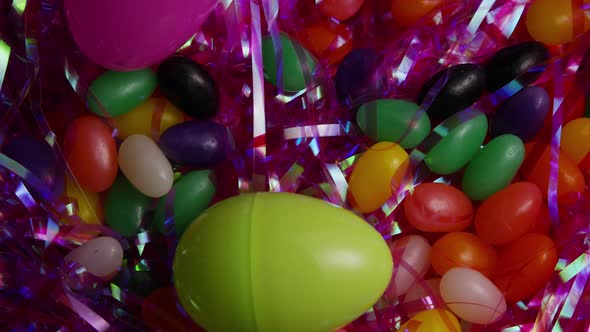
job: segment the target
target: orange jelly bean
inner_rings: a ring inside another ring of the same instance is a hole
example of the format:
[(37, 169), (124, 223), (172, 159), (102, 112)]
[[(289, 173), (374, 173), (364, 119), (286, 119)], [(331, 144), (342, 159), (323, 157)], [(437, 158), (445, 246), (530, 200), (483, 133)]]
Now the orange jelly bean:
[(488, 243), (495, 245), (504, 245), (513, 242), (528, 232), (532, 229), (536, 219), (540, 214), (543, 203), (543, 199), (540, 190), (534, 183), (526, 182), (518, 182), (511, 185), (493, 195), (484, 201), (477, 211), (475, 217), (475, 226), (476, 234)]
[(529, 34), (538, 41), (548, 44), (560, 44), (569, 42), (575, 39), (576, 35), (587, 31), (590, 27), (588, 18), (585, 16), (583, 8), (572, 8), (572, 1), (568, 0), (534, 0), (528, 9), (526, 16), (526, 24)]
[(352, 31), (345, 25), (336, 23), (329, 21), (323, 21), (307, 27), (299, 38), (302, 44), (316, 56), (327, 60), (329, 64), (335, 64), (341, 61), (353, 48), (353, 40)]
[(402, 26), (407, 27), (411, 26), (418, 22), (421, 18), (444, 2), (444, 0), (414, 0), (410, 1), (406, 0), (392, 0), (391, 5), (392, 16), (397, 23)]
[(345, 20), (353, 16), (360, 8), (365, 0), (321, 0), (316, 2), (320, 3), (319, 4), (319, 8), (325, 15), (333, 17), (340, 21)]
[(450, 269), (458, 267), (466, 267), (480, 272), (487, 277), (491, 277), (495, 270), (498, 256), (495, 249), (477, 236), (473, 234), (465, 232), (453, 232), (447, 234), (434, 243), (431, 252), (431, 262), (432, 266), (438, 275), (442, 276)]
[(360, 212), (367, 213), (376, 210), (388, 200), (393, 194), (393, 188), (397, 188), (401, 182), (405, 174), (408, 167), (408, 155), (404, 149), (396, 143), (386, 142), (379, 142), (374, 145), (360, 157), (354, 166), (349, 182), (349, 193), (348, 198), (353, 207)]
[(562, 129), (561, 146), (562, 151), (576, 163), (584, 172), (589, 173), (590, 169), (590, 157), (586, 157), (590, 151), (590, 118), (583, 117), (574, 120), (566, 124)]
[[(542, 143), (529, 143), (525, 145), (526, 155), (522, 171), (528, 181), (535, 183), (541, 190), (541, 192), (545, 198), (547, 197), (549, 182), (551, 154), (551, 150), (549, 145)], [(559, 155), (558, 180), (558, 199), (563, 199), (566, 194), (583, 192), (585, 188), (585, 180), (583, 174), (575, 162), (562, 151)]]
[(547, 235), (535, 233), (530, 233), (505, 248), (501, 253), (493, 281), (502, 292), (508, 302), (512, 303), (529, 298), (542, 289), (547, 283), (551, 277), (558, 259), (557, 255), (557, 251), (553, 242)]

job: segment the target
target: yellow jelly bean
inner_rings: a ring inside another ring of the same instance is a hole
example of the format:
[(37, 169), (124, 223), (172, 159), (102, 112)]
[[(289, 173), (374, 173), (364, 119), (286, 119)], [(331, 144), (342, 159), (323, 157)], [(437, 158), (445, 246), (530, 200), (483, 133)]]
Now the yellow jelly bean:
[(461, 330), (458, 320), (453, 314), (446, 310), (442, 309), (434, 309), (423, 311), (417, 314), (409, 321), (402, 325), (398, 331), (411, 332), (460, 332)]
[(68, 176), (66, 180), (66, 195), (70, 201), (76, 202), (78, 209), (77, 214), (86, 224), (102, 224), (102, 208), (100, 202), (99, 194), (86, 191), (80, 188), (71, 177)]
[(562, 151), (570, 157), (575, 163), (579, 164), (590, 151), (590, 118), (578, 118), (566, 124), (562, 129), (561, 144)]
[(392, 180), (393, 179), (393, 187), (400, 183), (408, 167), (408, 155), (404, 149), (396, 143), (386, 142), (380, 142), (374, 145), (359, 158), (351, 175), (349, 183), (349, 200), (355, 209), (363, 213), (371, 212), (377, 209), (389, 199), (393, 195)]
[(113, 118), (118, 132), (117, 136), (121, 139), (124, 139), (131, 135), (139, 134), (151, 137), (153, 122), (158, 115), (154, 116), (154, 112), (161, 112), (159, 128), (159, 133), (161, 133), (171, 126), (178, 123), (183, 122), (184, 114), (175, 108), (170, 102), (165, 99), (152, 97), (147, 100), (129, 112)]

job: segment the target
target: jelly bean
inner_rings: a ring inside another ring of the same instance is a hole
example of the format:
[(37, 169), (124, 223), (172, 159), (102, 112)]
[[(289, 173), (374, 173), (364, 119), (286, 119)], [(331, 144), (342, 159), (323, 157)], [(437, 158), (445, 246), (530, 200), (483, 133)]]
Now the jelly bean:
[(158, 68), (157, 75), (158, 86), (163, 95), (180, 110), (193, 117), (202, 118), (212, 117), (218, 112), (219, 104), (218, 88), (214, 80), (207, 70), (199, 64), (187, 57), (181, 56), (172, 56), (161, 63)]
[(110, 128), (100, 118), (93, 116), (82, 116), (74, 121), (68, 128), (65, 134), (63, 148), (64, 156), (71, 170), (77, 181), (83, 189), (92, 192), (101, 192), (109, 188), (113, 182), (117, 174), (117, 149), (115, 141), (112, 136)]
[(431, 90), (435, 86), (440, 86), (440, 90), (426, 111), (433, 117), (440, 118), (446, 118), (466, 108), (475, 102), (482, 95), (485, 90), (486, 78), (485, 71), (481, 65), (465, 63), (449, 67), (437, 73), (429, 80), (425, 84), (422, 88), (418, 97), (419, 103), (423, 102)]
[(462, 189), (472, 200), (484, 200), (505, 187), (511, 182), (523, 162), (525, 154), (525, 149), (521, 139), (513, 135), (502, 135), (493, 139), (476, 154), (465, 170), (462, 181)]
[(504, 248), (498, 263), (498, 268), (495, 275), (494, 282), (503, 293), (507, 301), (510, 303), (528, 299), (543, 288), (548, 283), (552, 276), (558, 259), (556, 248), (551, 238), (543, 234), (533, 233), (525, 235), (517, 241)]
[(320, 59), (325, 59), (330, 64), (335, 64), (341, 61), (353, 48), (353, 38), (352, 31), (345, 25), (336, 23), (329, 21), (322, 21), (306, 27), (303, 33), (300, 37), (302, 44), (311, 52)]
[(448, 311), (444, 309), (432, 309), (430, 310), (422, 311), (413, 317), (407, 322), (400, 327), (397, 331), (408, 332), (458, 332), (462, 330), (456, 317)]
[(540, 87), (532, 86), (523, 89), (500, 105), (495, 113), (492, 117), (490, 124), (490, 135), (494, 137), (504, 134), (511, 134), (517, 136), (526, 142), (534, 138), (543, 127), (545, 119), (551, 106), (551, 100), (544, 88)]
[[(528, 181), (535, 183), (541, 190), (544, 197), (547, 197), (549, 186), (550, 167), (551, 157), (551, 147), (543, 143), (535, 143), (534, 142), (526, 144), (526, 163), (522, 171)], [(585, 186), (585, 182), (583, 174), (575, 162), (568, 157), (562, 150), (559, 154), (558, 165), (558, 180), (557, 191), (558, 199), (565, 199), (568, 194), (584, 192)]]
[(397, 188), (401, 182), (405, 174), (408, 167), (408, 155), (405, 150), (395, 143), (385, 142), (381, 142), (374, 145), (359, 158), (355, 165), (349, 180), (349, 200), (354, 208), (363, 213), (371, 212), (377, 209), (389, 199), (393, 194), (392, 185)]
[(453, 116), (446, 121), (447, 127), (452, 128), (427, 154), (424, 160), (427, 166), (435, 173), (444, 175), (454, 173), (466, 165), (476, 154), (479, 150), (487, 134), (488, 125), (486, 116), (482, 113), (476, 111), (468, 110), (467, 112), (475, 112), (476, 116), (469, 121), (463, 122), (463, 112), (457, 114)]
[(345, 20), (353, 16), (361, 7), (364, 1), (365, 0), (323, 0), (319, 1), (319, 8), (325, 15), (333, 17), (340, 21)]
[(121, 266), (123, 259), (123, 249), (117, 240), (111, 237), (98, 237), (88, 241), (79, 247), (72, 250), (65, 258), (66, 261), (72, 261), (77, 263), (84, 267), (86, 271), (95, 276), (103, 278), (112, 275)]
[(184, 115), (174, 107), (171, 103), (164, 99), (160, 98), (150, 98), (129, 112), (120, 116), (113, 118), (117, 131), (117, 137), (123, 139), (135, 134), (139, 134), (147, 136), (151, 136), (153, 130), (157, 134), (161, 133), (171, 126), (183, 121)]
[(440, 278), (434, 278), (414, 283), (406, 293), (400, 300), (400, 303), (404, 304), (405, 310), (410, 318), (418, 313), (415, 309), (422, 310), (427, 306), (421, 303), (427, 297), (436, 305), (437, 302), (442, 302), (440, 295)]
[(534, 233), (549, 234), (551, 228), (552, 222), (549, 210), (546, 202), (541, 208), (539, 215), (535, 220), (531, 228), (530, 233)]
[(321, 200), (291, 193), (261, 193), (243, 194), (215, 204), (205, 212), (186, 230), (177, 247), (173, 267), (174, 283), (182, 305), (196, 322), (209, 331), (293, 331), (293, 322), (297, 322), (297, 331), (330, 332), (344, 326), (367, 310), (381, 297), (391, 278), (393, 265), (389, 248), (379, 233), (362, 219), (351, 212), (331, 205)]
[(205, 332), (202, 329), (194, 327), (189, 320), (186, 319), (177, 306), (177, 301), (175, 288), (170, 287), (158, 289), (144, 299), (141, 305), (141, 315), (143, 323), (153, 331), (165, 331), (188, 332)]
[(383, 81), (380, 77), (380, 73), (376, 71), (378, 60), (378, 56), (374, 50), (367, 48), (359, 48), (351, 51), (341, 62), (336, 73), (335, 80), (335, 85), (337, 97), (341, 102), (350, 106), (355, 107), (373, 98), (383, 86)]
[(228, 155), (233, 148), (233, 140), (229, 131), (223, 126), (213, 122), (208, 122), (190, 121), (172, 126), (163, 133), (160, 139), (160, 146), (165, 155), (173, 161), (181, 165), (208, 168), (226, 159)]
[(471, 202), (467, 196), (459, 190), (449, 185), (442, 183), (424, 183), (417, 186), (412, 193), (405, 198), (404, 205), (404, 210), (410, 224), (422, 231), (427, 232), (451, 232), (463, 230), (469, 226), (473, 219), (473, 207)]
[(475, 221), (476, 234), (489, 243), (495, 245), (504, 245), (513, 242), (531, 230), (535, 222), (535, 219), (539, 217), (543, 202), (542, 195), (539, 189), (534, 183), (526, 182), (517, 182), (497, 192), (483, 202), (476, 212)]
[(2, 153), (17, 162), (38, 178), (44, 186), (47, 186), (43, 193), (39, 193), (47, 199), (54, 199), (60, 196), (64, 190), (64, 174), (62, 166), (53, 150), (46, 142), (30, 136), (23, 135), (11, 139), (2, 149)]
[(92, 82), (89, 88), (90, 92), (87, 98), (88, 105), (91, 111), (100, 116), (108, 116), (115, 117), (129, 112), (139, 105), (152, 95), (157, 85), (156, 74), (148, 68), (142, 70), (130, 71), (126, 72), (108, 71), (104, 73)]
[(119, 154), (118, 159), (120, 168), (123, 173), (138, 190), (147, 196), (156, 198), (161, 197), (168, 193), (172, 187), (173, 183), (173, 171), (170, 164), (158, 146), (149, 137), (142, 135), (132, 135), (123, 141), (119, 149)]
[[(582, 7), (572, 8), (572, 1), (536, 0), (532, 2), (527, 11), (526, 18), (526, 26), (529, 33), (535, 40), (548, 44), (561, 44), (569, 42), (575, 39), (574, 32), (581, 33), (587, 31), (590, 26)], [(576, 18), (579, 17), (579, 22)]]
[(392, 243), (390, 248), (394, 262), (394, 268), (393, 275), (384, 296), (390, 299), (394, 299), (406, 293), (410, 288), (413, 285), (425, 275), (429, 268), (431, 248), (427, 240), (421, 236), (415, 235), (408, 235)]
[(526, 73), (532, 67), (542, 64), (548, 60), (550, 56), (549, 50), (541, 43), (532, 41), (516, 43), (515, 44), (502, 48), (486, 61), (485, 66), (487, 82), (487, 89), (490, 91), (496, 91), (518, 77), (518, 81), (525, 86), (535, 81), (542, 74), (542, 70)]
[(495, 249), (478, 237), (470, 233), (464, 232), (453, 232), (445, 235), (435, 242), (432, 248), (431, 261), (433, 267), (437, 274), (442, 276), (449, 270), (456, 267), (465, 267), (480, 272), (488, 278), (492, 276), (496, 268), (498, 256)]
[[(561, 149), (568, 157), (586, 171), (590, 169), (590, 165), (580, 165), (580, 163), (586, 159), (586, 157), (590, 151), (590, 118), (578, 118), (568, 123), (562, 128), (561, 139)], [(583, 164), (589, 163), (587, 161)]]
[[(172, 211), (174, 219), (175, 232), (180, 236), (189, 225), (208, 207), (216, 192), (216, 188), (214, 183), (211, 179), (211, 172), (206, 169), (201, 171), (194, 171), (187, 174), (180, 178), (173, 186), (174, 194), (173, 206)], [(166, 233), (165, 217), (166, 211), (167, 196), (160, 199), (156, 210), (154, 219), (159, 231), (164, 234)]]
[(444, 0), (418, 0), (409, 2), (405, 0), (391, 0), (391, 11), (394, 19), (400, 26), (407, 27), (414, 25), (427, 14), (442, 4)]
[(430, 131), (430, 121), (427, 115), (422, 111), (418, 105), (408, 101), (392, 99), (381, 99), (366, 103), (359, 108), (357, 113), (356, 120), (364, 134), (378, 141), (386, 141), (397, 142), (401, 139), (400, 145), (406, 149), (411, 149), (415, 147), (423, 141)]
[(461, 318), (467, 321), (478, 324), (489, 324), (499, 319), (506, 312), (506, 302), (500, 290), (487, 278), (479, 272), (468, 268), (458, 267), (450, 270), (442, 277), (440, 286), (441, 296), (451, 310)]
[(99, 195), (96, 193), (86, 191), (80, 188), (76, 182), (69, 176), (66, 179), (66, 196), (77, 204), (77, 214), (86, 224), (102, 224), (103, 213)]
[[(309, 71), (309, 79), (312, 79), (312, 74), (317, 65), (316, 61), (312, 55), (303, 47), (284, 33), (280, 33), (280, 38), (282, 53), (282, 68), (278, 68), (277, 60), (275, 57), (275, 50), (272, 40), (270, 36), (262, 38), (262, 46), (264, 70), (264, 76), (269, 82), (282, 89), (289, 92), (296, 92), (305, 89), (310, 82), (306, 82), (307, 79), (305, 70)], [(299, 48), (304, 56), (300, 59), (298, 50)]]
[(152, 293), (155, 290), (163, 286), (168, 284), (167, 280), (160, 280), (165, 278), (157, 276), (157, 272), (153, 270), (147, 271), (137, 271), (134, 269), (126, 269), (121, 270), (113, 279), (112, 282), (122, 288), (124, 288), (128, 291), (134, 294), (142, 297), (146, 297)]
[(106, 222), (112, 229), (127, 237), (136, 235), (144, 216), (148, 209), (150, 204), (150, 199), (139, 191), (123, 176), (118, 176), (116, 180), (108, 191), (104, 206)]

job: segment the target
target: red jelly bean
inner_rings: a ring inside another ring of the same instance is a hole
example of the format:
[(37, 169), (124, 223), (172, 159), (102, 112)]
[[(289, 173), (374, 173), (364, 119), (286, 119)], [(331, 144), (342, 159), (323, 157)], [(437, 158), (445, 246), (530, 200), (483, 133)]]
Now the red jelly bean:
[(118, 167), (117, 160), (117, 149), (115, 141), (109, 128), (100, 118), (93, 116), (82, 116), (74, 121), (68, 128), (65, 135), (63, 148), (65, 158), (73, 174), (83, 189), (92, 192), (101, 192), (109, 188), (113, 182), (117, 174)]
[(178, 306), (174, 288), (162, 288), (155, 291), (143, 300), (141, 311), (142, 318), (146, 326), (154, 331), (201, 332), (205, 331), (198, 327), (183, 316), (176, 306)]
[(318, 1), (320, 10), (326, 15), (333, 17), (340, 21), (345, 20), (353, 16), (360, 8), (365, 0), (322, 0)]
[(404, 203), (404, 207), (408, 220), (412, 225), (420, 230), (427, 232), (454, 232), (466, 229), (471, 223), (473, 219), (473, 207), (471, 201), (464, 193), (452, 186), (442, 183), (425, 183), (416, 187), (413, 193), (406, 198)]
[(493, 195), (483, 202), (477, 211), (475, 218), (475, 228), (477, 235), (489, 243), (495, 245), (504, 245), (510, 243), (519, 238), (531, 230), (536, 219), (539, 215), (543, 204), (543, 199), (540, 190), (534, 183), (526, 182), (519, 182), (511, 185)]
[(495, 275), (493, 280), (496, 285), (503, 293), (507, 301), (512, 303), (529, 298), (542, 289), (547, 283), (551, 277), (558, 259), (557, 255), (557, 251), (553, 242), (547, 235), (535, 233), (531, 233), (524, 236), (504, 249), (499, 258)]

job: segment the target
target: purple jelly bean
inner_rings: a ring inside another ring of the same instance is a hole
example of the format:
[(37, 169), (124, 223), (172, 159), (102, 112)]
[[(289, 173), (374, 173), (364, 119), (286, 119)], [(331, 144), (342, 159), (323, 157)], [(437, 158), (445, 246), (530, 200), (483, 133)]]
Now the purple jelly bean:
[(375, 99), (383, 86), (383, 80), (380, 73), (376, 70), (378, 63), (378, 56), (374, 50), (367, 48), (360, 48), (352, 51), (343, 59), (338, 68), (335, 78), (335, 86), (338, 99), (343, 103), (351, 107), (355, 107), (368, 101)]
[(496, 113), (492, 116), (490, 127), (491, 136), (494, 137), (505, 134), (512, 134), (519, 137), (525, 142), (533, 139), (542, 128), (546, 117), (550, 108), (550, 97), (543, 87), (532, 86), (523, 89), (508, 99), (498, 107)]
[(226, 159), (229, 153), (233, 148), (233, 141), (230, 132), (223, 126), (211, 121), (189, 121), (169, 127), (162, 135), (159, 144), (164, 154), (171, 160), (180, 165), (208, 168)]

